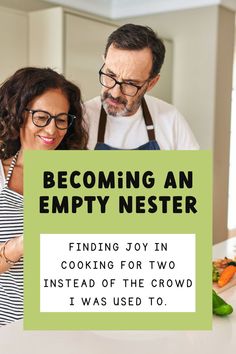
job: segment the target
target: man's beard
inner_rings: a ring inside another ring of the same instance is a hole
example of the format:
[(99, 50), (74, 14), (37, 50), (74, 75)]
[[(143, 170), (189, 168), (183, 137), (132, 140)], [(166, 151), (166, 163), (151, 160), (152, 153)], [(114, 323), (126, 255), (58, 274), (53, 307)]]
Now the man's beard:
[[(129, 116), (135, 113), (138, 108), (139, 108), (143, 95), (139, 97), (138, 98), (137, 100), (133, 102), (132, 106), (129, 108), (127, 107), (128, 101), (124, 98), (121, 97), (113, 98), (113, 96), (107, 92), (105, 92), (101, 95), (101, 99), (103, 107), (107, 114), (111, 116), (118, 117)], [(107, 104), (105, 99), (111, 99), (117, 103), (117, 104), (121, 104), (123, 105), (123, 109), (122, 110), (119, 106), (118, 110), (115, 106)]]

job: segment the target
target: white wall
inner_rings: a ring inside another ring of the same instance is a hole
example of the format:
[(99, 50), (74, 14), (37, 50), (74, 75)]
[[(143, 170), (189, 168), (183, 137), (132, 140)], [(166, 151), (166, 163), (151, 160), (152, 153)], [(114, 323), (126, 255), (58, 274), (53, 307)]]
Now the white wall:
[(236, 25), (235, 27), (235, 39), (234, 56), (233, 79), (233, 86), (232, 101), (231, 124), (231, 129), (230, 162), (230, 166), (229, 187), (229, 207), (228, 224), (231, 236), (236, 236), (236, 219), (235, 215), (236, 205)]
[(218, 30), (217, 37), (218, 41), (216, 59), (217, 64), (216, 71), (215, 89), (214, 136), (214, 204), (215, 205), (214, 216), (215, 221), (214, 226), (215, 234), (222, 238), (222, 234), (224, 234), (224, 229), (222, 224), (223, 222), (227, 230), (228, 187), (229, 175), (229, 159), (230, 137), (231, 103), (233, 68), (234, 37), (235, 27), (235, 14), (232, 12), (224, 8), (220, 8), (218, 19)]

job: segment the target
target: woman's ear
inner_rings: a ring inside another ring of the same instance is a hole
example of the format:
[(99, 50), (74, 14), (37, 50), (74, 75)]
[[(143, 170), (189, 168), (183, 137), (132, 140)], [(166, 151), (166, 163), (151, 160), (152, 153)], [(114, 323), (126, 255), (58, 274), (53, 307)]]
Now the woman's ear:
[(155, 86), (158, 81), (160, 77), (160, 74), (159, 74), (156, 76), (152, 79), (151, 79), (147, 88), (147, 91), (149, 91)]

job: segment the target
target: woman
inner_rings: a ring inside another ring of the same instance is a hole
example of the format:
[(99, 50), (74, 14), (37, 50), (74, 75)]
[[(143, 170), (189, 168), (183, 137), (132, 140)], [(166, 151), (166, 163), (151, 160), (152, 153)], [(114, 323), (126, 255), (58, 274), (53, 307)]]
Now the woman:
[(29, 68), (24, 68), (19, 70), (0, 87), (0, 326), (23, 317), (23, 184), (23, 151), (27, 149), (57, 150), (74, 149), (86, 149), (87, 137), (82, 117), (81, 96), (79, 88), (51, 69)]

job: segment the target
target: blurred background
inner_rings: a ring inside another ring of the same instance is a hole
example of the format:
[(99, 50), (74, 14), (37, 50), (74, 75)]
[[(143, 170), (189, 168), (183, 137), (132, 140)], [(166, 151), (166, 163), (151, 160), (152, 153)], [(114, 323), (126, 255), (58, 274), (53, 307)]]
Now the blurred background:
[(151, 26), (165, 42), (167, 53), (160, 80), (152, 94), (173, 104), (179, 109), (188, 121), (202, 149), (212, 150), (214, 166), (213, 171), (214, 178), (213, 189), (213, 243), (219, 242), (231, 236), (236, 236), (236, 86), (235, 23), (236, 0), (127, 0), (60, 0), (56, 1), (22, 0), (0, 0), (0, 83), (20, 68), (30, 66), (51, 67), (79, 85), (82, 91), (84, 101), (98, 95), (100, 91), (98, 72), (103, 62), (102, 57), (107, 37), (119, 25), (129, 22)]

